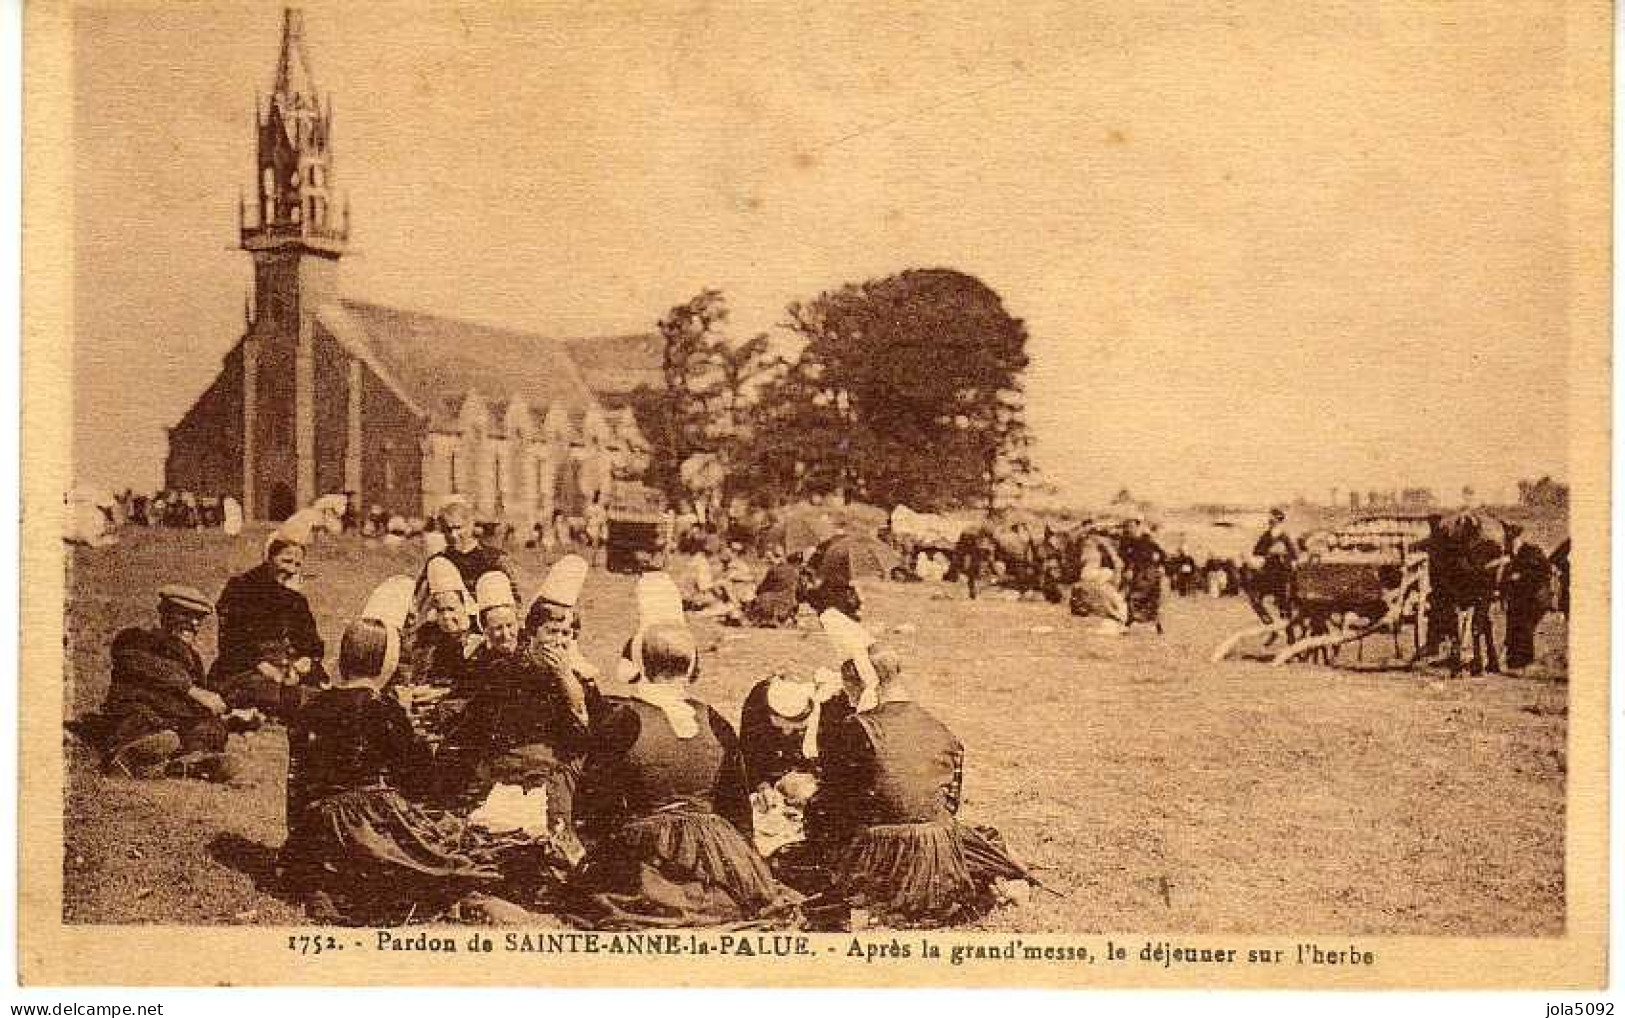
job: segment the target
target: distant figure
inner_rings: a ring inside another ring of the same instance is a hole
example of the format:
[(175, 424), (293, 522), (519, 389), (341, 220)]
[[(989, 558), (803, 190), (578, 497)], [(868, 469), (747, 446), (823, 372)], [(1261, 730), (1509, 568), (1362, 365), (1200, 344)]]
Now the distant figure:
[(1249, 600), (1262, 622), (1269, 624), (1284, 620), (1289, 614), (1293, 573), (1298, 556), (1296, 543), (1285, 527), (1286, 513), (1276, 507), (1270, 511), (1267, 528), (1254, 544)]
[(608, 507), (603, 503), (601, 493), (595, 492), (584, 510), (584, 528), (585, 544), (589, 550), (588, 557), (590, 562), (597, 562), (597, 549), (603, 548), (607, 544), (608, 536)]
[(1567, 617), (1570, 611), (1570, 569), (1571, 541), (1566, 538), (1551, 555), (1550, 562), (1555, 574), (1555, 590), (1556, 610)]
[(1173, 555), (1169, 557), (1166, 566), (1173, 592), (1182, 597), (1190, 596), (1196, 592), (1200, 584), (1198, 567), (1194, 558), (1187, 550), (1185, 543), (1181, 542)]
[(235, 497), (227, 496), (223, 502), (222, 523), (222, 529), (225, 535), (234, 537), (240, 535), (244, 524), (244, 517), (241, 505)]
[(1110, 550), (1102, 538), (1090, 535), (1081, 541), (1079, 575), (1072, 587), (1069, 606), (1071, 614), (1081, 617), (1099, 619), (1102, 632), (1121, 633), (1129, 618), (1128, 605), (1118, 587), (1115, 560), (1110, 554)]
[(1521, 528), (1508, 523), (1505, 528), (1510, 559), (1503, 575), (1501, 588), (1506, 615), (1505, 665), (1509, 671), (1519, 671), (1535, 663), (1534, 637), (1542, 618), (1551, 607), (1551, 588), (1552, 572), (1549, 559), (1541, 549), (1524, 538)]
[(956, 568), (966, 581), (968, 597), (975, 600), (984, 577), (991, 573), (996, 550), (992, 537), (984, 527), (971, 527), (962, 532), (955, 549)]
[(768, 565), (751, 599), (743, 605), (743, 618), (752, 625), (766, 627), (794, 625), (801, 600), (801, 571), (799, 563), (785, 555), (782, 546), (769, 547), (767, 554)]
[(1152, 623), (1159, 634), (1164, 632), (1160, 617), (1163, 572), (1164, 552), (1153, 537), (1145, 531), (1140, 520), (1132, 518), (1126, 521), (1126, 531), (1120, 551), (1124, 566), (1124, 583), (1129, 612), (1128, 624), (1147, 622)]
[(809, 560), (809, 567), (816, 579), (815, 585), (806, 594), (806, 601), (818, 612), (834, 607), (853, 619), (861, 617), (861, 597), (854, 584), (853, 546), (843, 526), (836, 525), (834, 532), (816, 547)]

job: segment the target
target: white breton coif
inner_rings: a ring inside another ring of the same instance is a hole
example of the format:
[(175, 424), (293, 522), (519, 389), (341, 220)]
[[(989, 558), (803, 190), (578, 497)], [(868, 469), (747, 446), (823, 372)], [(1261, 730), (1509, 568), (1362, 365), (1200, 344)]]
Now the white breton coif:
[(561, 558), (553, 565), (538, 590), (537, 599), (552, 604), (568, 608), (577, 607), (589, 570), (589, 565), (581, 556), (572, 554)]
[(477, 581), (475, 595), (478, 608), (482, 612), (499, 607), (517, 607), (511, 584), (506, 574), (499, 571), (491, 571), (480, 576)]

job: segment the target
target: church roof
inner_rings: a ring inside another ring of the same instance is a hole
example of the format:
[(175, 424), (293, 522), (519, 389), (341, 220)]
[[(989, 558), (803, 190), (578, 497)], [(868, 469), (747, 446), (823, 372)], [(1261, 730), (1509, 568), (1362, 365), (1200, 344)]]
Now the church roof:
[(634, 390), (643, 385), (658, 389), (663, 386), (661, 337), (656, 333), (567, 340), (572, 358), (583, 373), (589, 386), (607, 406), (621, 405)]
[[(600, 397), (621, 395), (620, 385), (648, 374), (648, 361), (621, 362), (622, 357), (648, 356), (640, 337), (611, 337), (604, 339), (563, 339), (341, 298), (320, 308), (317, 318), (332, 336), (375, 371), (414, 411), (428, 418), (432, 427), (456, 429), (465, 396), (477, 391), (490, 409), (493, 431), (500, 431), (508, 402), (522, 396), (538, 421), (557, 405), (574, 421), (601, 404)], [(653, 376), (658, 381), (659, 350), (655, 350)]]

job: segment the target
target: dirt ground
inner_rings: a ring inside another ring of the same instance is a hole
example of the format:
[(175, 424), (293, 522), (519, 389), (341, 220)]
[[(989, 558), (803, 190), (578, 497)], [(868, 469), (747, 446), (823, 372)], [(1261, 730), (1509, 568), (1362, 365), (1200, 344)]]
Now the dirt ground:
[[(968, 745), (965, 818), (999, 827), (1015, 852), (1056, 892), (991, 915), (984, 928), (1025, 932), (1311, 933), (1519, 936), (1560, 934), (1564, 923), (1564, 810), (1567, 698), (1564, 619), (1549, 615), (1540, 633), (1538, 677), (1463, 678), (1385, 668), (1379, 640), (1331, 668), (1303, 665), (1275, 668), (1251, 659), (1208, 664), (1209, 650), (1252, 618), (1238, 599), (1172, 599), (1164, 637), (1139, 628), (1125, 638), (1091, 634), (1056, 605), (998, 599), (966, 600), (962, 586), (875, 584), (866, 588), (866, 622), (906, 656), (911, 690)], [(65, 920), (78, 923), (294, 923), (300, 909), (262, 889), (282, 833), (284, 739), (270, 729), (232, 739), (249, 764), (244, 787), (103, 778), (91, 753), (67, 736)], [(136, 531), (111, 548), (73, 550), (69, 563), (67, 716), (94, 710), (107, 686), (107, 643), (120, 626), (148, 623), (156, 587), (186, 581), (211, 592), (256, 560), (260, 537)], [(697, 622), (706, 653), (698, 693), (734, 718), (748, 688), (773, 667), (807, 669), (832, 663), (829, 645), (817, 632), (734, 630)], [(310, 553), (310, 598), (330, 647), (375, 582), (392, 572), (416, 572), (421, 553), (331, 538)], [(632, 581), (594, 570), (584, 600), (587, 655), (606, 667), (629, 632)], [(521, 550), (522, 594), (533, 590), (543, 563)]]

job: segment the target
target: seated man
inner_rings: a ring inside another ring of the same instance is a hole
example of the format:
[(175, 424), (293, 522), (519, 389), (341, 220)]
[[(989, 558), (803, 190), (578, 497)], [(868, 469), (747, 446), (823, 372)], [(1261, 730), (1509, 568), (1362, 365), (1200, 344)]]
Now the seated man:
[(235, 773), (225, 754), (227, 732), (221, 717), (228, 711), (222, 697), (204, 687), (205, 668), (196, 646), (199, 633), (214, 609), (208, 599), (194, 588), (170, 584), (159, 591), (158, 626), (150, 628), (128, 628), (117, 633), (111, 644), (112, 672), (108, 693), (97, 721), (86, 727), (99, 731), (108, 772), (143, 778), (170, 776), (227, 780)]

